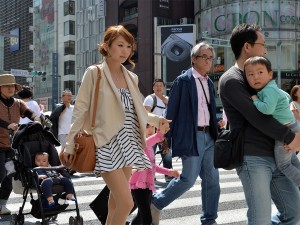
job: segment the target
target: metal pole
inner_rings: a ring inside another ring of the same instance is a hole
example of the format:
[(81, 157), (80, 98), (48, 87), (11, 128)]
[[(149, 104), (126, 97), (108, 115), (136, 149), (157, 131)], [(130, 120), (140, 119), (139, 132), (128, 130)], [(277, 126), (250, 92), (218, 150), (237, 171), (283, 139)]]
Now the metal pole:
[(282, 41), (280, 40), (279, 39), (276, 46), (277, 56), (277, 71), (278, 69), (277, 76), (277, 84), (280, 89), (281, 87), (281, 47)]

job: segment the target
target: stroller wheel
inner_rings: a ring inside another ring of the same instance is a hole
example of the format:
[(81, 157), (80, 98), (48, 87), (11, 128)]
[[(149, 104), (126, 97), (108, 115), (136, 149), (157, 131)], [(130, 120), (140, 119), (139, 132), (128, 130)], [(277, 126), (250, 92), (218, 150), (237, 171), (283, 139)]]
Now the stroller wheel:
[(77, 224), (75, 225), (83, 225), (83, 218), (81, 215), (80, 217), (76, 216), (76, 218)]
[(11, 216), (10, 225), (17, 225), (18, 219), (17, 220), (17, 215), (16, 214), (12, 214)]
[(76, 225), (75, 221), (76, 221), (74, 217), (72, 216), (70, 216), (69, 221), (69, 225)]
[(23, 225), (24, 223), (24, 216), (23, 214), (17, 215), (18, 214), (13, 214), (12, 213), (11, 218), (10, 224), (13, 225)]
[(51, 219), (53, 221), (55, 221), (57, 219), (58, 215), (54, 215), (56, 216), (52, 216)]

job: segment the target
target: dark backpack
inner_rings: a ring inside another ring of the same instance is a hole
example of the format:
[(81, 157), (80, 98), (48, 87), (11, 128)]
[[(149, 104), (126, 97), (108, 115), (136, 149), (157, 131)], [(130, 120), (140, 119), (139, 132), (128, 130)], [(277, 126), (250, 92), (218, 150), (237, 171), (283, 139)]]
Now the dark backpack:
[(153, 105), (150, 112), (153, 112), (157, 105), (157, 98), (155, 94), (151, 94), (151, 96), (153, 100)]
[(157, 98), (155, 94), (151, 94), (151, 96), (153, 100), (153, 105), (150, 112), (152, 113), (156, 107), (163, 109), (165, 109), (165, 107), (159, 106), (157, 104)]

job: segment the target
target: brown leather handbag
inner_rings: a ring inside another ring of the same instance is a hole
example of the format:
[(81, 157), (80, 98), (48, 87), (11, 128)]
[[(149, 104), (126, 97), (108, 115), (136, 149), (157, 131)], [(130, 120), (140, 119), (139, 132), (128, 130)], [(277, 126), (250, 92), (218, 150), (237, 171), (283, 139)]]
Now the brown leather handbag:
[[(74, 138), (74, 143), (75, 143), (73, 159), (71, 163), (70, 164), (65, 162), (63, 154), (63, 149), (60, 154), (60, 159), (64, 166), (65, 166), (70, 169), (74, 170), (78, 172), (85, 173), (93, 172), (94, 170), (96, 159), (96, 149), (93, 137), (93, 135), (89, 134), (84, 130), (80, 130), (76, 135)], [(101, 76), (101, 71), (99, 67), (97, 65), (98, 73), (98, 77), (96, 83), (96, 84), (93, 113), (92, 120), (92, 124), (91, 126), (92, 130), (94, 129), (96, 112), (99, 92), (99, 88)]]

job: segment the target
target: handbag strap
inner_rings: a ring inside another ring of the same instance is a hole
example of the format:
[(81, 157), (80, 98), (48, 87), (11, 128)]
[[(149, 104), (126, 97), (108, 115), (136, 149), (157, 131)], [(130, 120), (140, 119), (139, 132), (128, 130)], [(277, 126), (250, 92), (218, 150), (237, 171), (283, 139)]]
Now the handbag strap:
[(99, 93), (98, 94), (99, 90), (101, 75), (101, 70), (99, 66), (96, 66), (98, 71), (98, 75), (96, 83), (95, 95), (94, 102), (93, 114), (92, 118), (92, 122), (91, 127), (93, 131), (95, 124), (95, 120), (97, 108), (98, 99)]
[[(199, 77), (198, 79), (199, 81), (201, 86), (206, 100), (207, 106), (211, 105), (210, 104), (208, 101), (208, 100), (205, 90), (201, 81)], [(208, 106), (208, 108), (209, 108), (209, 107)]]

